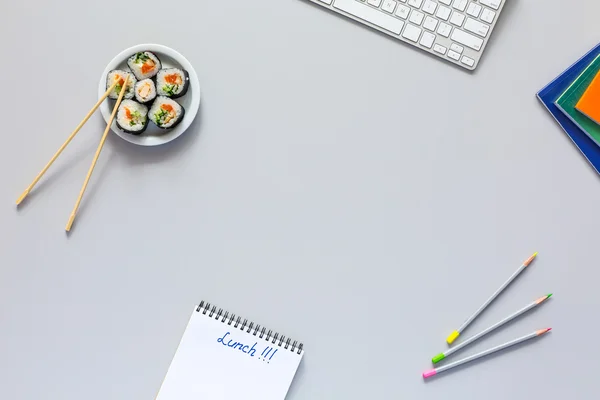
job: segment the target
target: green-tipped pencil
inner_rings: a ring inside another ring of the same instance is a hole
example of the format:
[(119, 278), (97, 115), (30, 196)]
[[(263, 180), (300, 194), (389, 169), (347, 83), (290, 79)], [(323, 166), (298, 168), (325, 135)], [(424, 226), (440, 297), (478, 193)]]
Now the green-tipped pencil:
[(542, 304), (546, 300), (550, 298), (553, 294), (549, 294), (538, 299), (500, 321), (477, 334), (469, 338), (465, 341), (448, 350), (433, 357), (432, 361), (434, 364), (446, 358), (452, 354), (462, 349), (484, 336), (534, 308)]

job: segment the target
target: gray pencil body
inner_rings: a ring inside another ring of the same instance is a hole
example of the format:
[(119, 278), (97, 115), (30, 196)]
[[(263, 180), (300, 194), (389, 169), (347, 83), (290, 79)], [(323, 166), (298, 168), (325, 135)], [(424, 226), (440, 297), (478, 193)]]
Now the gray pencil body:
[(512, 274), (502, 285), (499, 289), (498, 289), (487, 299), (485, 303), (476, 310), (474, 314), (469, 317), (457, 330), (461, 334), (466, 328), (469, 325), (499, 296), (505, 288), (509, 286), (512, 282), (526, 267), (526, 265), (522, 265), (519, 269)]
[(485, 302), (485, 303), (478, 308), (459, 328), (450, 334), (446, 340), (448, 344), (452, 344), (469, 325), (501, 294), (504, 290), (507, 287), (518, 277), (523, 270), (529, 266), (529, 265), (537, 255), (535, 252), (531, 257), (520, 266)]
[(424, 372), (423, 375), (424, 378), (428, 378), (437, 374), (459, 366), (494, 353), (516, 345), (521, 343), (535, 338), (549, 331), (552, 328), (546, 328), (548, 329), (543, 329), (505, 343), (476, 354), (454, 362), (441, 367)]
[(484, 330), (471, 337), (452, 348), (444, 352), (439, 354), (432, 359), (433, 363), (436, 363), (455, 353), (481, 338), (491, 332), (497, 329), (516, 318), (531, 310), (540, 304), (550, 296), (545, 296), (531, 303), (519, 310)]

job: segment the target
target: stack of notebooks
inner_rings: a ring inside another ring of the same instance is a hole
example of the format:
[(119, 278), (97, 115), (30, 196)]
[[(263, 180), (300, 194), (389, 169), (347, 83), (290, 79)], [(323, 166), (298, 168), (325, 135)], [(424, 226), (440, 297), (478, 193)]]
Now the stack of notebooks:
[(537, 96), (598, 173), (600, 173), (600, 45), (598, 45), (555, 79), (538, 93)]

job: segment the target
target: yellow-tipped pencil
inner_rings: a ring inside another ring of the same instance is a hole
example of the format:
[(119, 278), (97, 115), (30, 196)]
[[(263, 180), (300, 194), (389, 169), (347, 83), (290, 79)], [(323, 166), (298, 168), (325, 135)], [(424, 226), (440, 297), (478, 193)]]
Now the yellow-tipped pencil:
[(525, 268), (529, 266), (536, 257), (538, 253), (536, 252), (523, 263), (501, 286), (500, 288), (496, 290), (488, 300), (481, 306), (456, 330), (450, 334), (446, 340), (448, 344), (452, 344), (469, 325), (492, 303), (504, 290), (507, 287), (516, 279)]

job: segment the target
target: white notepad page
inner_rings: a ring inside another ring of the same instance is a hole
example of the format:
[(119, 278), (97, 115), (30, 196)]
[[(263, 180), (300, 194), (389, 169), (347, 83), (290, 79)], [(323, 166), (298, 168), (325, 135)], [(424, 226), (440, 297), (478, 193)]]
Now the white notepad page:
[(261, 327), (257, 330), (254, 323), (249, 333), (250, 323), (243, 324), (244, 319), (216, 311), (215, 307), (203, 306), (202, 302), (200, 307), (195, 308), (160, 390), (156, 400), (236, 400), (249, 399), (272, 400), (284, 400), (304, 353), (301, 346), (293, 346), (294, 341), (278, 336), (273, 344), (274, 332), (266, 339), (269, 331)]

